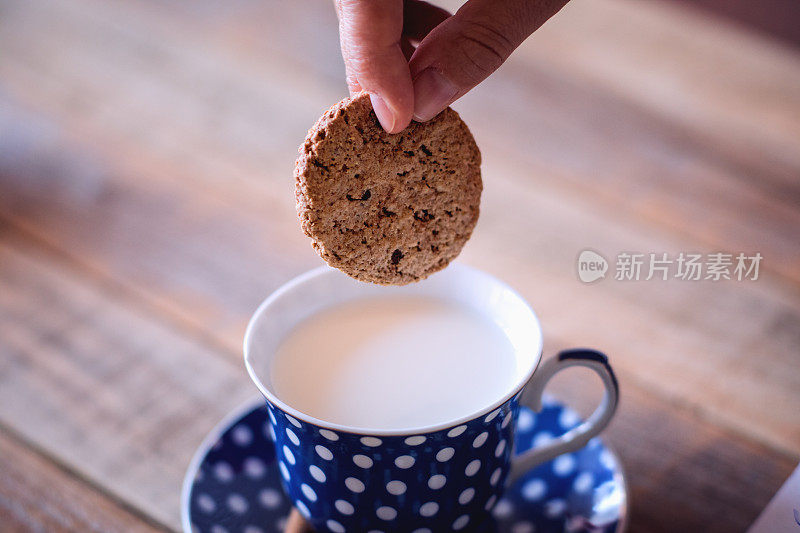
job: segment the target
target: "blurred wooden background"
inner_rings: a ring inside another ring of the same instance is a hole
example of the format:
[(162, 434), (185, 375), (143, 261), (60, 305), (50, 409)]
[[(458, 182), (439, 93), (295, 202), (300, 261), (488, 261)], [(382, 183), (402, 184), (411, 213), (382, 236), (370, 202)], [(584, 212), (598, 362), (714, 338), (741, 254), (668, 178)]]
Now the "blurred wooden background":
[[(257, 393), (244, 372), (240, 351), (245, 322), (260, 301), (288, 278), (321, 264), (295, 220), (292, 176), (297, 147), (322, 110), (346, 95), (333, 9), (327, 2), (96, 0), (0, 0), (0, 522), (5, 530), (143, 531), (179, 528), (179, 486), (191, 455), (207, 431), (229, 410)], [(620, 454), (630, 480), (632, 531), (743, 531), (755, 518), (800, 458), (800, 50), (675, 3), (620, 0), (576, 0), (526, 43), (498, 73), (454, 106), (472, 128), (485, 157), (482, 218), (461, 259), (509, 281), (534, 305), (546, 330), (546, 355), (566, 346), (591, 345), (609, 353), (621, 379), (623, 405), (605, 436)], [(578, 282), (575, 258), (587, 246), (613, 260), (618, 252), (761, 252), (765, 259), (757, 282)], [(558, 379), (552, 390), (586, 412), (600, 396), (577, 375)]]
[(737, 22), (744, 27), (751, 28), (795, 46), (800, 45), (800, 7), (795, 0), (763, 0), (759, 2), (753, 2), (749, 0), (675, 0), (704, 8), (709, 12), (724, 17), (728, 20)]

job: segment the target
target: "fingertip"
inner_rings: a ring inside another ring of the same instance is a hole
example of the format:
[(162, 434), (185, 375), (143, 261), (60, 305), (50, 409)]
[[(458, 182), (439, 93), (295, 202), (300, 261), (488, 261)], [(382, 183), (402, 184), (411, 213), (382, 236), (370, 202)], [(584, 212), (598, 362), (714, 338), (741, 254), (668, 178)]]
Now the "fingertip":
[(369, 94), (373, 109), (379, 121), (386, 132), (391, 134), (398, 133), (405, 129), (410, 124), (410, 117), (403, 117), (395, 110), (379, 95), (374, 93)]
[(429, 67), (419, 74), (414, 81), (414, 105), (413, 120), (420, 122), (425, 122), (432, 119), (447, 107), (456, 97), (459, 91), (458, 87), (436, 69)]
[(395, 126), (396, 120), (395, 115), (383, 99), (378, 94), (369, 94), (373, 109), (381, 125), (387, 132), (392, 133)]

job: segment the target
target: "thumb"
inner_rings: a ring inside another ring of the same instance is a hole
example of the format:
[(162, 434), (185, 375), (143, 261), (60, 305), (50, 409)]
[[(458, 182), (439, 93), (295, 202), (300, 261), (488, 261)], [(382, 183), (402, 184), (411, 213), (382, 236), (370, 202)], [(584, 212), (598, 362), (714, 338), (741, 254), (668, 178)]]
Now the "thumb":
[(401, 39), (403, 24), (403, 0), (335, 0), (339, 19), (341, 47), (346, 69), (348, 86), (352, 95), (362, 90), (369, 93), (375, 113), (385, 130), (390, 133), (402, 131), (410, 122), (413, 110), (413, 91), (409, 67), (403, 51)]
[(440, 24), (423, 39), (409, 62), (414, 86), (414, 119), (418, 121), (430, 120), (455, 100), (462, 96), (495, 71), (526, 38), (563, 7), (569, 0), (469, 0), (457, 13)]

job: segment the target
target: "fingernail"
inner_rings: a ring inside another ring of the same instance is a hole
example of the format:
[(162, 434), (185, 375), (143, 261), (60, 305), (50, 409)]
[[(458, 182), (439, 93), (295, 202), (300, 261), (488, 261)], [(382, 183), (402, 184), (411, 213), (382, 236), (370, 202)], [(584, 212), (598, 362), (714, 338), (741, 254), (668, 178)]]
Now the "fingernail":
[(396, 122), (394, 114), (384, 100), (376, 94), (370, 94), (370, 98), (374, 112), (382, 126), (387, 132), (392, 132)]
[(414, 120), (422, 122), (430, 120), (443, 110), (455, 97), (458, 92), (458, 88), (438, 71), (429, 67), (418, 76), (414, 82), (414, 89), (415, 107), (413, 116)]

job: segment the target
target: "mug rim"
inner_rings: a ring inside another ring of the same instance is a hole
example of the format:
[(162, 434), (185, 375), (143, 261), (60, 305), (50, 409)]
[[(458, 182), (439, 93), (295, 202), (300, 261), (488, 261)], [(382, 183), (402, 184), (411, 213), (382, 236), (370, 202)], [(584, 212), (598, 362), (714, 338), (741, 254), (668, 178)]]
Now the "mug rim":
[(538, 347), (529, 368), (504, 395), (487, 406), (469, 414), (450, 421), (430, 425), (397, 429), (374, 429), (329, 422), (300, 411), (286, 403), (264, 385), (252, 364), (250, 347), (255, 329), (263, 314), (279, 299), (297, 287), (324, 275), (341, 274), (338, 270), (326, 265), (321, 266), (299, 275), (286, 282), (269, 295), (258, 307), (249, 320), (243, 340), (243, 351), (245, 366), (251, 379), (264, 397), (271, 403), (292, 417), (323, 429), (358, 435), (389, 437), (404, 437), (428, 434), (452, 428), (469, 422), (487, 414), (502, 406), (522, 390), (537, 370), (542, 358), (543, 340), (540, 321), (528, 302), (514, 289), (504, 282), (488, 273), (454, 261), (446, 269), (466, 272), (471, 276), (481, 277), (509, 292), (532, 314), (532, 324), (536, 330)]

